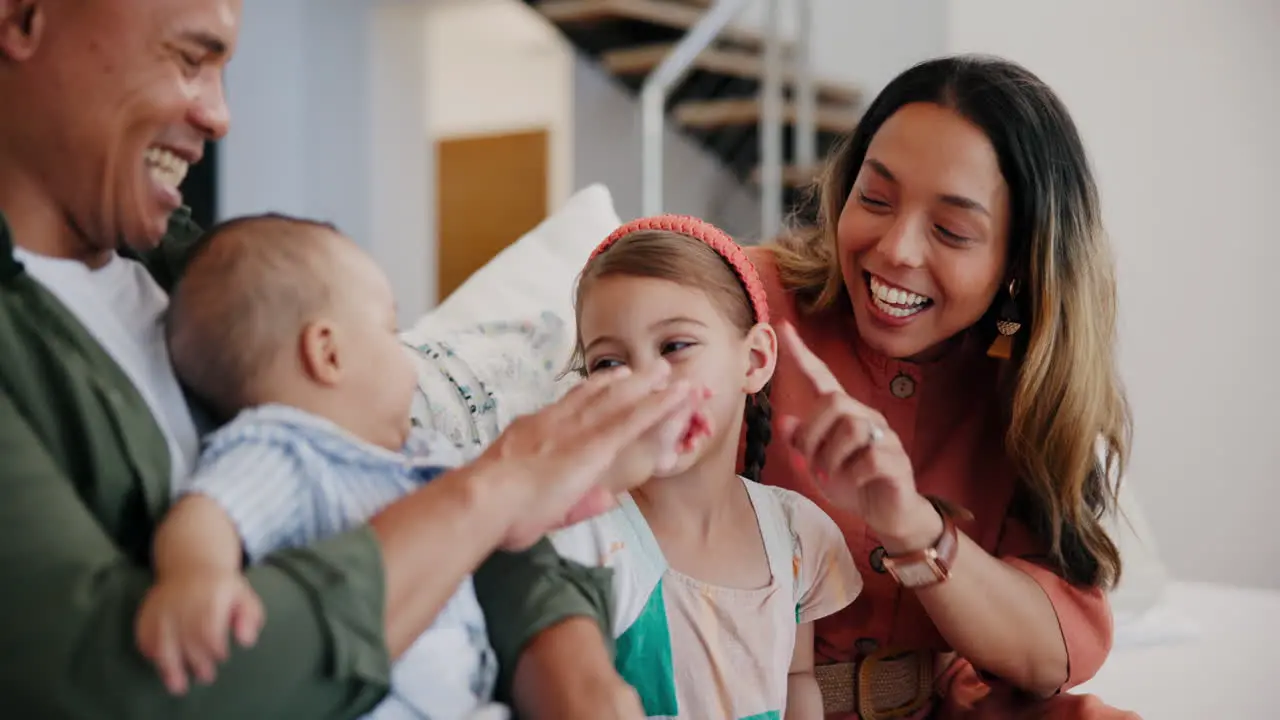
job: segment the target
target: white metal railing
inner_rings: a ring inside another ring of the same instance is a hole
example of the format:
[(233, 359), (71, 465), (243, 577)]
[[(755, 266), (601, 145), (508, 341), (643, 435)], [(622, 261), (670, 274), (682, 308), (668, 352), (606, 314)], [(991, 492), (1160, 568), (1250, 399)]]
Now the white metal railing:
[(817, 143), (816, 120), (817, 91), (814, 78), (812, 54), (813, 20), (812, 0), (800, 0), (797, 4), (797, 37), (794, 61), (795, 67), (795, 100), (797, 108), (795, 146), (795, 160), (797, 165), (806, 171), (817, 163)]
[[(793, 96), (796, 107), (796, 120), (794, 158), (801, 168), (810, 168), (816, 160), (816, 99), (811, 60), (812, 16), (811, 0), (797, 0), (797, 41), (793, 57), (787, 59), (781, 34), (782, 0), (765, 0), (764, 53), (760, 101), (761, 105), (760, 136), (761, 237), (768, 239), (778, 235), (782, 225), (783, 169), (782, 137), (786, 65), (793, 65)], [(646, 79), (641, 90), (642, 134), (642, 213), (647, 216), (664, 212), (664, 156), (665, 104), (671, 89), (687, 74), (696, 58), (713, 42), (750, 0), (716, 0), (715, 4), (707, 11)]]
[(785, 56), (779, 29), (781, 21), (781, 0), (767, 0), (767, 10), (764, 24), (765, 40), (761, 89), (761, 110), (759, 130), (760, 147), (761, 239), (772, 239), (780, 232), (782, 222), (783, 154), (782, 145), (783, 93)]

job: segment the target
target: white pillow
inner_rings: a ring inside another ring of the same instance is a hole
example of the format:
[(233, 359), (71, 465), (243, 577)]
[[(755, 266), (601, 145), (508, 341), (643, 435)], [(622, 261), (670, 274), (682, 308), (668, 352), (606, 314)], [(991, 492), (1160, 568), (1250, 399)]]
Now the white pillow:
[(401, 334), (401, 339), (409, 349), (418, 372), (418, 391), (414, 397), (413, 418), (420, 425), (441, 432), (469, 458), (491, 443), (518, 416), (536, 411), (554, 399), (557, 378), (564, 366), (563, 349), (571, 340), (565, 321), (549, 311), (534, 319), (491, 321), (460, 329), (416, 329)]
[(487, 321), (525, 317), (549, 310), (565, 320), (573, 317), (572, 296), (574, 283), (592, 250), (621, 224), (609, 192), (603, 185), (594, 184), (573, 195), (561, 209), (499, 253), (415, 325), (415, 329), (470, 326)]
[(576, 331), (572, 301), (573, 284), (593, 249), (621, 224), (608, 189), (597, 183), (578, 192), (558, 211), (495, 256), (436, 307), (401, 335), (418, 368), (419, 385), (413, 409), (415, 421), (444, 433), (467, 454), (478, 452), (498, 435), (516, 416), (534, 411), (553, 400), (577, 380), (573, 377), (559, 378), (571, 356)]

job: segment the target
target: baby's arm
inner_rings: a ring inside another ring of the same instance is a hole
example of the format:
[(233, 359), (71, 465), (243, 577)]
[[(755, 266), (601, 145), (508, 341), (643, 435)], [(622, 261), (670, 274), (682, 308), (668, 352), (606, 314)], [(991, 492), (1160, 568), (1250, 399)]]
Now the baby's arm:
[(814, 673), (814, 627), (812, 623), (805, 623), (797, 626), (796, 639), (788, 675), (787, 705), (785, 712), (785, 720), (819, 720), (824, 717), (824, 707), (821, 692)]
[(209, 684), (216, 678), (216, 665), (227, 658), (229, 631), (243, 647), (254, 644), (263, 622), (263, 610), (260, 601), (241, 573), (241, 541), (228, 515), (211, 498), (191, 494), (179, 500), (158, 528), (153, 550), (156, 581), (140, 607), (136, 631), (140, 650), (155, 663), (169, 691), (181, 695), (187, 688), (189, 671), (200, 682)]
[(227, 658), (229, 633), (244, 647), (254, 643), (265, 619), (260, 602), (241, 573), (243, 557), (257, 558), (285, 544), (305, 544), (305, 530), (314, 528), (300, 504), (308, 502), (301, 465), (287, 444), (276, 444), (261, 438), (242, 443), (232, 438), (205, 456), (185, 495), (174, 506), (159, 527), (152, 549), (157, 581), (140, 607), (136, 630), (140, 651), (155, 664), (171, 693), (185, 692), (189, 673), (204, 684), (214, 681), (216, 665)]
[(160, 526), (155, 537), (153, 562), (158, 581), (162, 582), (168, 578), (186, 573), (203, 572), (214, 574), (239, 573), (242, 563), (242, 545), (239, 535), (228, 514), (209, 497), (196, 494), (182, 497), (169, 512)]

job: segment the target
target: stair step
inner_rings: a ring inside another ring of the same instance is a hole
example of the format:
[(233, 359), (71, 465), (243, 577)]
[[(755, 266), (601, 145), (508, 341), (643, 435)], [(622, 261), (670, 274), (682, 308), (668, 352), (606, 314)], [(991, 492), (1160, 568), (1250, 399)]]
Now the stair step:
[[(689, 73), (671, 89), (665, 104), (673, 124), (715, 156), (742, 182), (750, 182), (760, 163), (760, 131), (763, 39), (759, 31), (729, 27), (693, 63)], [(713, 0), (523, 0), (561, 30), (577, 49), (594, 58), (623, 85), (638, 92), (648, 74), (704, 14)], [(826, 157), (858, 122), (861, 99), (858, 88), (822, 80), (817, 81), (816, 146), (818, 157)], [(801, 220), (812, 223), (817, 216), (816, 199), (807, 191), (814, 174), (791, 167), (784, 171), (784, 202)], [(795, 82), (786, 81), (781, 132), (783, 166), (795, 165), (797, 105), (789, 97)], [(791, 57), (795, 44), (784, 41), (784, 54)]]
[[(691, 100), (682, 102), (674, 108), (674, 118), (685, 128), (708, 129), (745, 125), (755, 125), (760, 122), (763, 108), (761, 98), (755, 97), (705, 100)], [(852, 130), (859, 118), (859, 113), (844, 107), (828, 107), (820, 104), (815, 113), (815, 122), (818, 130), (829, 133), (844, 134)], [(796, 124), (797, 104), (786, 100), (783, 107), (783, 123)]]
[[(712, 46), (699, 55), (692, 66), (697, 70), (740, 78), (761, 81), (764, 73), (764, 63), (761, 54), (756, 51)], [(642, 76), (652, 72), (675, 47), (674, 43), (659, 43), (650, 45), (605, 51), (600, 58), (605, 68), (619, 76)], [(833, 82), (818, 80), (815, 85), (819, 101), (831, 104), (855, 106), (861, 101), (860, 92), (855, 88)], [(794, 86), (793, 73), (786, 73), (786, 81)]]
[[(676, 40), (691, 28), (706, 11), (705, 3), (674, 0), (544, 0), (540, 2), (528, 2), (549, 19), (568, 30), (573, 26), (589, 26), (602, 24), (633, 23), (647, 25), (673, 32), (661, 33), (661, 40)], [(763, 38), (757, 33), (728, 26), (718, 37), (721, 41), (742, 46), (757, 48), (762, 46)], [(649, 34), (635, 28), (630, 33), (637, 35)], [(644, 42), (656, 39), (637, 37), (637, 41)]]
[[(714, 155), (721, 158), (728, 168), (744, 182), (751, 182), (752, 173), (761, 163), (759, 126), (754, 124), (706, 128), (683, 128), (684, 133), (693, 138)], [(837, 146), (848, 131), (836, 133), (819, 131), (817, 135), (817, 157), (826, 158)], [(795, 164), (795, 125), (784, 124), (782, 130), (783, 166)]]

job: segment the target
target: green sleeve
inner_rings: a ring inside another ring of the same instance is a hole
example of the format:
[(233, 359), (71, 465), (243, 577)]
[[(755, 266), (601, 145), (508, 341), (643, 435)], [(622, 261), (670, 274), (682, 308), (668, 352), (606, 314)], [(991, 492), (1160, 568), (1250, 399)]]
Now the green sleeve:
[(370, 531), (364, 530), (329, 539), (309, 549), (281, 553), (248, 573), (264, 603), (268, 622), (254, 648), (235, 651), (211, 686), (194, 688), (185, 698), (169, 697), (153, 669), (136, 650), (133, 628), (137, 609), (152, 580), (150, 571), (127, 558), (104, 531), (4, 392), (0, 392), (0, 619), (0, 692), (6, 717), (182, 719), (187, 718), (356, 718), (377, 703), (388, 689), (390, 662), (383, 633), (384, 582), (380, 550)]
[(549, 540), (544, 539), (523, 553), (496, 552), (480, 567), (474, 577), (474, 585), (484, 612), (491, 642), (498, 657), (499, 667), (498, 699), (509, 701), (516, 661), (530, 640), (547, 628), (569, 618), (583, 616), (594, 618), (599, 624), (611, 656), (613, 652), (612, 618), (612, 569), (587, 567), (560, 557)]

